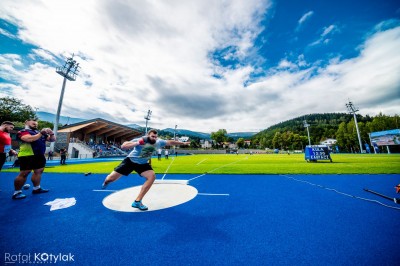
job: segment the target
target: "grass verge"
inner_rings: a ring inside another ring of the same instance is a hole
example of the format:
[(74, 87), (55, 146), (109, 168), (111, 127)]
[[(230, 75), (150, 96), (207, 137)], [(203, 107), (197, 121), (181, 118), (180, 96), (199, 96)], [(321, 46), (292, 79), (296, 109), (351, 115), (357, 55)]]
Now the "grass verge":
[[(332, 154), (333, 162), (325, 161), (312, 162), (307, 163), (304, 158), (304, 154), (256, 154), (252, 155), (244, 154), (238, 155), (228, 154), (226, 155), (196, 155), (173, 157), (172, 155), (168, 161), (164, 157), (160, 162), (155, 158), (152, 159), (152, 165), (156, 173), (202, 174), (202, 173), (225, 174), (400, 174), (400, 154)], [(46, 167), (45, 172), (60, 173), (88, 173), (86, 172), (109, 174), (120, 161), (113, 162), (104, 162), (80, 164), (73, 164), (62, 166)], [(6, 172), (18, 172), (18, 169), (2, 169)]]

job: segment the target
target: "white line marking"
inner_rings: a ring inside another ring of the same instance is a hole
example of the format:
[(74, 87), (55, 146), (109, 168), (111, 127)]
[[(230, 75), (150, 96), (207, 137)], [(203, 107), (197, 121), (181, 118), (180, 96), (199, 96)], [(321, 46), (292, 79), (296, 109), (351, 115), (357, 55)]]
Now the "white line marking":
[(203, 162), (209, 159), (207, 158), (203, 160), (196, 164), (197, 165), (199, 165)]
[(100, 190), (92, 190), (95, 192), (114, 192), (118, 190), (107, 190), (103, 189), (105, 190), (102, 189)]
[(200, 175), (188, 180), (189, 181), (191, 181), (200, 177), (206, 175), (206, 173), (201, 175)]
[(230, 196), (230, 194), (220, 194), (206, 193), (198, 193), (198, 195), (214, 196)]
[(310, 182), (305, 180), (297, 179), (288, 175), (280, 175), (282, 176), (295, 181), (305, 183), (314, 186), (331, 191), (333, 191), (338, 194), (344, 195), (345, 196), (362, 200), (370, 202), (373, 202), (389, 208), (400, 210), (400, 208), (384, 204), (379, 201), (361, 197), (345, 193), (342, 192), (335, 189), (334, 189)]
[(169, 170), (169, 169), (174, 161), (175, 158), (173, 157), (171, 162), (167, 168), (167, 169), (162, 178), (160, 179), (163, 180)]
[(214, 169), (210, 171), (207, 172), (209, 173), (214, 172), (215, 171), (226, 166), (237, 163), (238, 162), (246, 159), (248, 158), (243, 158), (245, 159), (241, 159), (228, 164), (222, 166)]
[(205, 173), (201, 175), (200, 175), (188, 180), (189, 181), (196, 179), (205, 175), (208, 173), (214, 172), (215, 171), (226, 166), (236, 163), (243, 160), (247, 159), (247, 156), (246, 158), (235, 161), (219, 167)]
[(235, 161), (224, 165), (216, 168), (201, 175), (196, 176), (188, 180), (189, 181), (191, 181), (200, 177), (204, 176), (209, 173), (211, 173), (226, 166), (242, 161), (247, 159), (247, 156), (246, 158)]

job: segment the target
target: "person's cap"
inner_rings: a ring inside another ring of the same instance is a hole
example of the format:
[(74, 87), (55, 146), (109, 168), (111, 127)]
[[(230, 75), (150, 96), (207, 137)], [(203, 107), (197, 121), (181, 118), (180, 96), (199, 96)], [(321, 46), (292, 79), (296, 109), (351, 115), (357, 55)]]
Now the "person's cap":
[(10, 121), (4, 121), (4, 123), (3, 121), (1, 125), (11, 125), (15, 126), (15, 124)]
[(35, 121), (39, 120), (35, 117), (32, 117), (28, 118), (25, 122), (31, 121)]

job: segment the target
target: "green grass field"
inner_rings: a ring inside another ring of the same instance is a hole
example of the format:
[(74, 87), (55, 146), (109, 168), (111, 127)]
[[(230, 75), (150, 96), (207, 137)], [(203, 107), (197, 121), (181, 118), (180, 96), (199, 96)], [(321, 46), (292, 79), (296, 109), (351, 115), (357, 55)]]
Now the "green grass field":
[[(400, 174), (400, 154), (332, 154), (333, 162), (325, 161), (320, 161), (312, 163), (307, 163), (304, 159), (304, 154), (258, 154), (250, 155), (246, 154), (236, 155), (228, 154), (226, 155), (201, 155), (181, 156), (177, 157), (171, 156), (169, 160), (165, 160), (164, 158), (160, 161), (154, 158), (152, 164), (156, 173), (203, 174), (203, 173), (224, 174)], [(62, 166), (46, 167), (45, 172), (90, 173), (110, 173), (119, 162), (105, 162), (82, 164), (73, 164)], [(18, 169), (3, 169), (3, 171), (18, 171)]]

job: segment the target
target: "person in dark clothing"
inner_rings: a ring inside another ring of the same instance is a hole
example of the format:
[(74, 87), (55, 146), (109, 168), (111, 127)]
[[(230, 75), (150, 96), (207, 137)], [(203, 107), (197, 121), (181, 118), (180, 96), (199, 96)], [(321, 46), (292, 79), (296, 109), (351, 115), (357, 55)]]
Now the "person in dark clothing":
[(31, 178), (34, 187), (33, 188), (32, 194), (37, 194), (46, 193), (50, 190), (46, 189), (40, 187), (41, 178), (46, 162), (45, 152), (46, 148), (46, 141), (50, 142), (54, 142), (56, 139), (53, 132), (50, 128), (45, 128), (40, 131), (38, 129), (38, 122), (33, 118), (25, 121), (25, 128), (17, 133), (17, 137), (20, 142), (20, 150), (18, 155), (18, 159), (20, 166), (20, 172), (14, 181), (15, 191), (11, 199), (24, 199), (26, 196), (22, 193), (22, 189), (26, 181), (29, 174), (33, 171)]
[(65, 147), (64, 147), (60, 150), (60, 154), (61, 158), (60, 163), (61, 165), (65, 165), (66, 163), (66, 159), (67, 151)]

